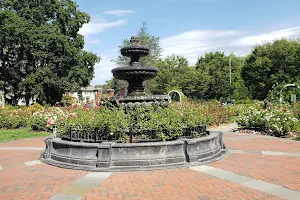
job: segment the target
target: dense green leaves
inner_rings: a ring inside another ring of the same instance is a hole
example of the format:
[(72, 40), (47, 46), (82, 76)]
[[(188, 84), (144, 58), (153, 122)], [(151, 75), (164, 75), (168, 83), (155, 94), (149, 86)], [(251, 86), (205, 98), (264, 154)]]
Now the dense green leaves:
[[(240, 75), (243, 64), (243, 60), (240, 58), (234, 55), (227, 56), (223, 53), (219, 52), (210, 52), (199, 58), (196, 65), (198, 72), (202, 75), (203, 79), (202, 84), (206, 84), (202, 91), (204, 99), (211, 99), (226, 100), (226, 101), (230, 100), (230, 92), (233, 99), (237, 100), (247, 98), (248, 96), (247, 90), (244, 85)], [(231, 69), (231, 86), (230, 83), (230, 67)], [(231, 67), (229, 66), (231, 61)]]
[(275, 84), (279, 84), (283, 86), (287, 83), (299, 83), (300, 79), (300, 61), (300, 45), (299, 41), (297, 41), (282, 39), (283, 40), (278, 40), (273, 43), (266, 43), (266, 44), (254, 47), (253, 51), (246, 59), (244, 67), (242, 71), (242, 76), (251, 93), (253, 98), (262, 100), (266, 98), (268, 93), (272, 88)]
[[(158, 75), (152, 82), (151, 91), (156, 94), (165, 94), (172, 89), (176, 89), (182, 91), (187, 96), (198, 99), (207, 99), (229, 100), (230, 90), (229, 60), (229, 56), (225, 56), (225, 53), (216, 52), (214, 53), (208, 53), (204, 56), (199, 58), (196, 67), (189, 67), (188, 62), (184, 57), (176, 56), (169, 57), (163, 60), (161, 59), (155, 64), (159, 69)], [(242, 69), (243, 60), (231, 54), (232, 82), (232, 98), (239, 99), (247, 98), (248, 94), (240, 75), (241, 67)]]
[(65, 89), (77, 90), (82, 86), (87, 86), (93, 77), (95, 63), (100, 60), (96, 55), (83, 50), (84, 44), (83, 36), (77, 33), (83, 24), (89, 22), (89, 16), (85, 13), (79, 11), (75, 2), (68, 0), (49, 0), (41, 1), (37, 0), (29, 1), (25, 1), (3, 0), (0, 5), (0, 48), (4, 52), (0, 58), (0, 72), (1, 78), (4, 82), (4, 87), (6, 94), (10, 94), (11, 98), (7, 99), (10, 103), (15, 104), (19, 98), (25, 98), (27, 105), (31, 97), (37, 97), (37, 101), (41, 103), (48, 103), (53, 104), (61, 99)]

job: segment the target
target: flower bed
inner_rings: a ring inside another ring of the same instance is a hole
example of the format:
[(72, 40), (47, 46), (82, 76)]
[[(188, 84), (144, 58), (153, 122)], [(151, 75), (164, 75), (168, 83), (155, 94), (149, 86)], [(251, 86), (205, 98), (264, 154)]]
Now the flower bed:
[(213, 125), (228, 122), (232, 113), (229, 108), (221, 105), (218, 101), (213, 102), (195, 103), (178, 103), (170, 104), (168, 109), (159, 106), (149, 107), (144, 107), (125, 109), (121, 106), (104, 108), (100, 107), (89, 109), (83, 107), (75, 108), (70, 107), (66, 108), (50, 107), (46, 108), (37, 104), (27, 107), (12, 107), (0, 108), (0, 128), (11, 129), (25, 127), (29, 127), (35, 131), (52, 131), (55, 126), (58, 130), (58, 137), (70, 138), (71, 131), (80, 133), (79, 129), (88, 132), (98, 131), (96, 132), (104, 140), (114, 140), (127, 141), (132, 140), (131, 135), (133, 136), (133, 140), (140, 141), (145, 139), (154, 141), (159, 140), (165, 141), (170, 140), (174, 140), (180, 137), (200, 137), (204, 133), (203, 124)]
[(242, 129), (251, 129), (257, 131), (266, 133), (266, 134), (278, 137), (285, 137), (289, 132), (294, 131), (299, 121), (291, 110), (290, 106), (286, 105), (274, 105), (264, 109), (258, 104), (252, 106), (248, 106), (247, 109), (241, 109), (238, 117), (236, 121)]

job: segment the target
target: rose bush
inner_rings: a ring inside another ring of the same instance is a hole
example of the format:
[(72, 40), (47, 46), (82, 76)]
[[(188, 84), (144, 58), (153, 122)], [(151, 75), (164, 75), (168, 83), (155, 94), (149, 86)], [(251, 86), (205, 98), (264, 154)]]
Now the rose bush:
[(7, 106), (3, 108), (2, 106), (0, 109), (0, 128), (13, 129), (20, 128), (28, 126), (28, 122), (31, 117), (33, 113), (44, 109), (44, 107), (38, 104), (34, 104), (34, 105), (26, 107), (17, 107)]
[(300, 122), (295, 116), (291, 110), (291, 107), (288, 105), (275, 105), (268, 107), (264, 109), (258, 105), (253, 105), (244, 110), (240, 110), (239, 116), (236, 121), (239, 125), (241, 127), (245, 129), (251, 129), (269, 134), (277, 137), (281, 137), (285, 136), (289, 132), (294, 130), (296, 125)]
[(30, 126), (32, 130), (37, 131), (48, 131), (52, 130), (53, 126), (59, 121), (61, 121), (61, 118), (66, 115), (66, 112), (60, 108), (56, 107), (50, 107), (45, 109), (44, 109), (34, 113), (32, 115), (28, 121), (28, 125)]
[(205, 124), (214, 126), (219, 124), (226, 123), (230, 121), (231, 116), (235, 115), (235, 113), (230, 106), (225, 106), (223, 105), (219, 102), (214, 100), (214, 101), (195, 103), (173, 103), (168, 106), (172, 109), (179, 111), (183, 117), (184, 122), (191, 125), (195, 125), (198, 123), (199, 119)]
[[(216, 101), (211, 102), (193, 103), (174, 103), (170, 104), (168, 109), (157, 106), (153, 107), (125, 109), (120, 107), (110, 106), (99, 107), (90, 109), (83, 107), (66, 107), (61, 108), (55, 107), (44, 107), (37, 104), (27, 107), (15, 107), (9, 106), (0, 109), (0, 128), (19, 128), (27, 126), (36, 131), (52, 131), (54, 127), (58, 127), (58, 135), (63, 136), (69, 134), (70, 129), (88, 129), (86, 130), (98, 129), (108, 139), (116, 137), (116, 133), (125, 132), (133, 129), (136, 133), (142, 135), (141, 130), (148, 132), (155, 129), (155, 135), (150, 136), (153, 138), (160, 138), (163, 140), (170, 140), (182, 136), (183, 132), (183, 128), (194, 127), (204, 124), (213, 125), (228, 122), (233, 112), (227, 107)], [(126, 136), (121, 134), (121, 138)]]

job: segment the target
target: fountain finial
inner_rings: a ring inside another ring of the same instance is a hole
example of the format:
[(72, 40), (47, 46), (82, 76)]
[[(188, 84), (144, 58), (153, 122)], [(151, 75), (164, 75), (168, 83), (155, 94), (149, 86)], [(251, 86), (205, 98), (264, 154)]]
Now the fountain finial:
[(133, 47), (134, 46), (140, 46), (140, 42), (138, 37), (136, 36), (132, 36), (130, 40), (130, 41)]

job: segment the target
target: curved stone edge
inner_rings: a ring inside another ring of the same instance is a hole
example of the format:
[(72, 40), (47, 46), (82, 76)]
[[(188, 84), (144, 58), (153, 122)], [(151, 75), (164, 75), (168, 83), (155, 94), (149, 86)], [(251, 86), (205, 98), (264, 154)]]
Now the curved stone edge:
[(59, 167), (79, 170), (92, 171), (112, 172), (119, 171), (141, 171), (165, 169), (176, 168), (183, 168), (205, 164), (222, 159), (229, 153), (223, 142), (222, 132), (214, 131), (210, 131), (210, 135), (197, 139), (185, 139), (166, 142), (144, 143), (127, 144), (117, 143), (102, 143), (98, 144), (92, 143), (79, 143), (61, 140), (57, 138), (49, 138), (45, 139), (46, 147), (45, 151), (41, 153), (41, 160), (45, 163)]

